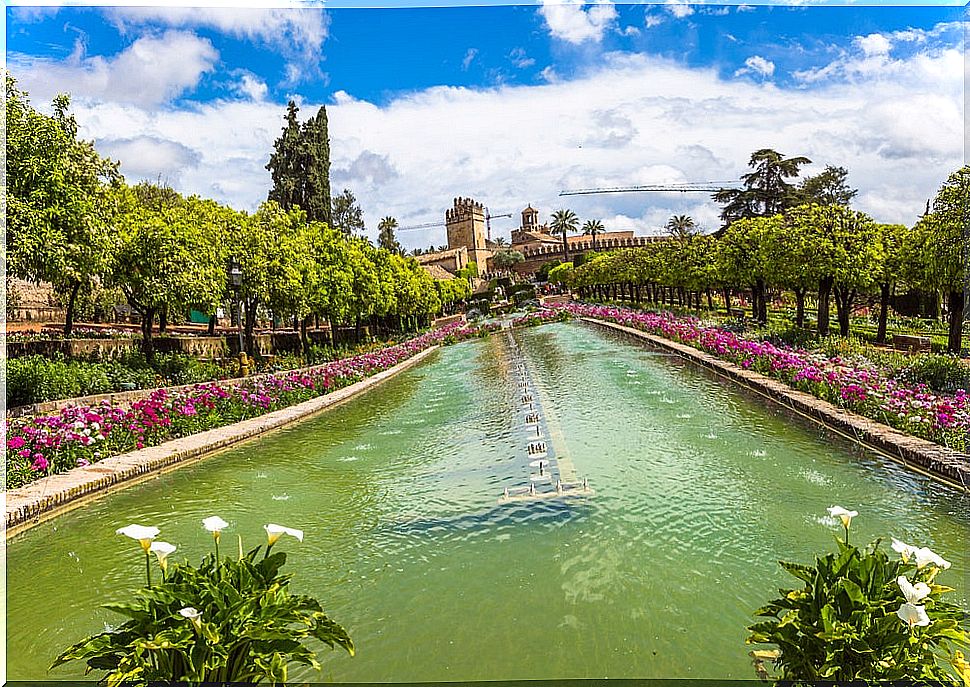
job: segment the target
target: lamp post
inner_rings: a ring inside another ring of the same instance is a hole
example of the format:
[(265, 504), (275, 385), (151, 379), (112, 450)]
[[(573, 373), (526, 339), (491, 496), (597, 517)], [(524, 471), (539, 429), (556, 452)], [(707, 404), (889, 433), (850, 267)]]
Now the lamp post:
[(242, 326), (242, 316), (240, 294), (242, 283), (242, 271), (234, 256), (230, 261), (229, 275), (230, 285), (234, 295), (236, 311), (236, 321), (240, 355), (244, 354), (244, 350)]

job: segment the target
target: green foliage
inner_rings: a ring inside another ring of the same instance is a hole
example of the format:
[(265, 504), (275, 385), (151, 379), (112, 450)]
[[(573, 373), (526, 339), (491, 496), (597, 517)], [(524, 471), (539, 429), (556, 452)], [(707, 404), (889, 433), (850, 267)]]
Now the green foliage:
[(714, 194), (714, 200), (725, 205), (721, 214), (725, 228), (740, 219), (775, 215), (800, 202), (797, 188), (787, 180), (798, 176), (800, 167), (811, 162), (808, 158), (802, 157), (785, 158), (781, 153), (771, 149), (761, 149), (753, 153), (749, 161), (749, 166), (753, 171), (741, 176), (744, 189), (724, 189)]
[(398, 222), (394, 217), (386, 216), (379, 221), (378, 228), (378, 246), (392, 253), (403, 254), (403, 250), (395, 236), (394, 231), (398, 226)]
[(289, 101), (282, 134), (274, 143), (274, 150), (266, 167), (272, 174), (273, 186), (269, 193), (268, 200), (277, 202), (286, 212), (297, 207), (305, 212), (308, 220), (331, 224), (331, 196), (329, 176), (330, 158), (327, 114), (325, 107), (321, 107), (316, 114), (300, 125), (297, 116), (299, 109), (294, 102)]
[[(346, 631), (326, 615), (317, 599), (290, 592), (291, 575), (281, 573), (287, 555), (280, 552), (259, 558), (261, 546), (238, 558), (207, 555), (197, 569), (187, 563), (170, 563), (161, 582), (136, 591), (134, 601), (105, 604), (105, 608), (129, 618), (121, 627), (88, 637), (64, 651), (55, 659), (52, 668), (70, 661), (84, 661), (90, 670), (107, 671), (104, 680), (112, 686), (132, 681), (197, 682), (286, 682), (289, 664), (296, 663), (321, 669), (315, 651), (307, 642), (314, 639), (332, 648), (341, 647), (353, 656), (355, 646)], [(183, 613), (198, 610), (199, 616), (194, 619)]]
[(362, 211), (358, 204), (354, 195), (350, 190), (345, 188), (342, 192), (333, 198), (332, 207), (332, 226), (338, 229), (346, 236), (350, 236), (357, 232), (363, 232), (365, 228)]
[[(799, 588), (778, 590), (781, 595), (754, 613), (766, 619), (750, 626), (747, 643), (776, 645), (776, 651), (752, 652), (759, 671), (769, 658), (774, 664), (776, 680), (804, 684), (814, 681), (897, 680), (933, 681), (939, 684), (962, 684), (953, 673), (961, 658), (955, 650), (968, 644), (963, 610), (943, 600), (943, 596), (952, 589), (933, 583), (939, 568), (931, 564), (920, 567), (887, 555), (876, 541), (862, 550), (838, 538), (838, 551), (816, 557), (814, 566), (780, 562), (783, 569), (804, 584)], [(927, 595), (919, 601), (930, 621), (926, 627), (909, 626), (896, 614), (907, 601), (899, 581), (904, 575), (912, 586), (927, 585)]]
[(970, 390), (970, 367), (957, 356), (944, 354), (919, 354), (905, 357), (906, 361), (896, 376), (902, 381), (917, 384), (922, 383), (939, 392), (951, 393), (959, 389)]
[(560, 264), (549, 270), (548, 275), (548, 281), (554, 283), (569, 284), (573, 269), (573, 263), (569, 262), (565, 262)]
[(558, 258), (544, 263), (540, 266), (536, 273), (537, 280), (541, 282), (548, 281), (548, 275), (550, 270), (563, 263)]
[(19, 90), (14, 79), (6, 74), (6, 250), (7, 268), (10, 273), (27, 280), (48, 282), (69, 294), (65, 333), (70, 333), (75, 297), (80, 287), (89, 287), (93, 280), (104, 273), (110, 250), (112, 219), (116, 211), (113, 189), (121, 182), (117, 164), (98, 155), (92, 143), (77, 139), (78, 127), (73, 115), (69, 114), (69, 97), (62, 95), (54, 99), (52, 117), (39, 113), (30, 105), (27, 94)]
[(507, 270), (524, 261), (524, 257), (522, 253), (516, 250), (510, 249), (502, 249), (495, 252), (493, 259), (493, 263), (496, 268), (502, 270)]

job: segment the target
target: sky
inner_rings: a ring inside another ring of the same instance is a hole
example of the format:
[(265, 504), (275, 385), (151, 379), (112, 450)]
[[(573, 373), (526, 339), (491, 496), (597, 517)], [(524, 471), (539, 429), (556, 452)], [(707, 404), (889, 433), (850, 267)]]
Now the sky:
[[(12, 6), (6, 10), (6, 65), (38, 110), (47, 111), (55, 94), (69, 92), (81, 135), (117, 161), (129, 183), (148, 178), (249, 211), (264, 201), (272, 181), (265, 167), (289, 100), (296, 102), (304, 119), (326, 105), (330, 126), (333, 191), (354, 191), (372, 239), (381, 216), (394, 216), (402, 227), (441, 220), (455, 196), (472, 196), (496, 215), (514, 213), (492, 221), (493, 236), (508, 236), (528, 203), (540, 210), (542, 221), (564, 206), (611, 229), (655, 235), (673, 214), (689, 214), (708, 232), (719, 227), (719, 208), (706, 193), (634, 193), (560, 197), (563, 189), (738, 180), (753, 151), (766, 147), (812, 159), (808, 175), (832, 164), (848, 168), (850, 185), (860, 190), (853, 205), (881, 222), (913, 223), (949, 173), (964, 165), (964, 36), (967, 10), (959, 7), (885, 7), (796, 5), (626, 4), (540, 1), (536, 4), (434, 7), (368, 7), (297, 5), (281, 0), (274, 6)], [(406, 248), (445, 244), (443, 226), (399, 233)]]

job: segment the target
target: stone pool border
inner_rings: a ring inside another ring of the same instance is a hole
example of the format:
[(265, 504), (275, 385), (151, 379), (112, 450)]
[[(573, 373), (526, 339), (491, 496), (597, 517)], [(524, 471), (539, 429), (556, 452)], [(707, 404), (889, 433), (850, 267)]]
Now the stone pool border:
[(61, 514), (108, 494), (155, 477), (234, 445), (311, 416), (340, 404), (378, 385), (384, 381), (416, 365), (442, 346), (434, 345), (389, 368), (355, 383), (321, 396), (253, 418), (111, 457), (93, 464), (46, 477), (5, 493), (5, 541), (18, 534)]
[(849, 438), (898, 462), (915, 471), (943, 482), (965, 492), (970, 492), (970, 456), (947, 448), (927, 440), (909, 435), (883, 424), (842, 408), (754, 371), (744, 369), (693, 347), (633, 328), (590, 317), (578, 317), (580, 321), (601, 326), (648, 342), (658, 347), (674, 353), (754, 391)]

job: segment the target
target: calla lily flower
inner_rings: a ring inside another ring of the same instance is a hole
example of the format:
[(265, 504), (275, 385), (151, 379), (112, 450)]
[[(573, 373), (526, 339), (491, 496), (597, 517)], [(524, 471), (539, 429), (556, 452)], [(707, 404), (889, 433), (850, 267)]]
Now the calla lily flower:
[(283, 534), (287, 534), (297, 539), (301, 542), (303, 541), (303, 531), (274, 524), (268, 524), (263, 527), (267, 531), (268, 541), (268, 545), (272, 546)]
[(167, 571), (167, 556), (175, 551), (177, 547), (167, 542), (153, 542), (150, 547), (149, 551), (155, 554), (158, 560), (159, 564), (163, 571)]
[(858, 511), (851, 511), (839, 506), (832, 506), (827, 509), (829, 513), (832, 517), (839, 517), (841, 520), (844, 527), (848, 529), (852, 518), (858, 515)]
[(931, 621), (927, 615), (924, 606), (907, 603), (903, 603), (895, 614), (911, 629), (917, 626), (925, 627), (929, 625)]
[(917, 604), (931, 593), (929, 586), (924, 582), (918, 582), (914, 585), (904, 576), (897, 577), (897, 583), (908, 604)]
[(948, 569), (951, 564), (940, 556), (927, 547), (922, 547), (914, 550), (913, 554), (916, 562), (917, 568), (922, 568), (929, 564), (934, 565), (942, 569)]
[(892, 540), (892, 549), (901, 555), (903, 561), (908, 563), (910, 557), (914, 555), (919, 548), (908, 544), (894, 538)]
[(196, 629), (201, 628), (201, 612), (193, 607), (185, 607), (179, 610), (179, 614), (192, 622)]
[(153, 539), (161, 532), (158, 527), (149, 527), (133, 524), (116, 530), (116, 534), (121, 534), (131, 538), (137, 540), (146, 554), (148, 553)]
[(218, 538), (222, 530), (230, 525), (218, 516), (212, 516), (203, 520), (203, 525), (205, 529), (212, 533), (214, 537)]

